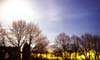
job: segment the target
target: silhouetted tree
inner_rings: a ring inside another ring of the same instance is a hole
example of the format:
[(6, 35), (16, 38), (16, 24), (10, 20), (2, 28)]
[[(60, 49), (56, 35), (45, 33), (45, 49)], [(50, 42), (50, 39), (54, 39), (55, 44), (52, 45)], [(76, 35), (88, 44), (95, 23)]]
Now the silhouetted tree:
[(33, 47), (33, 52), (36, 52), (41, 54), (41, 53), (45, 54), (44, 53), (46, 54), (48, 51), (47, 47), (49, 43), (49, 42), (46, 37), (41, 36), (41, 38), (40, 36), (36, 42), (34, 49)]
[(56, 37), (55, 42), (57, 49), (60, 49), (57, 51), (61, 50), (62, 52), (60, 53), (64, 52), (64, 55), (63, 57), (65, 60), (66, 56), (65, 58), (65, 53), (67, 49), (68, 42), (70, 41), (70, 37), (64, 33), (61, 33)]
[(27, 24), (26, 29), (27, 39), (29, 43), (29, 47), (30, 46), (38, 40), (37, 37), (38, 39), (41, 34), (41, 31), (38, 27), (38, 26), (30, 22), (30, 23)]
[[(72, 45), (70, 46), (72, 50), (74, 53), (75, 51), (75, 57), (77, 57), (77, 54), (76, 56), (77, 52), (81, 52), (83, 49), (82, 50), (83, 46), (83, 42), (80, 37), (79, 37), (75, 35), (71, 37), (71, 41)], [(73, 47), (71, 47), (71, 46), (72, 46)]]
[(91, 34), (85, 33), (87, 34), (82, 35), (82, 39), (84, 40), (84, 48), (86, 52), (86, 55), (85, 55), (87, 58), (87, 53), (89, 53), (89, 60), (90, 58), (90, 50), (93, 49), (93, 43), (92, 45), (93, 40), (93, 36)]
[(11, 36), (7, 36), (9, 40), (14, 46), (18, 47), (18, 60), (20, 60), (20, 51), (22, 46), (25, 42), (26, 36), (25, 37), (26, 33), (26, 22), (21, 20), (17, 21), (13, 21), (12, 25), (10, 29), (10, 32), (9, 33), (13, 35)]
[(63, 57), (62, 52), (63, 52), (62, 49), (55, 44), (54, 44), (50, 47), (53, 48), (53, 53), (57, 58), (58, 60), (58, 57)]
[(95, 35), (93, 38), (94, 38), (93, 41), (93, 43), (94, 47), (93, 47), (96, 53), (95, 54), (95, 60), (99, 60), (99, 56), (100, 48), (100, 36)]
[(46, 51), (46, 46), (48, 45), (48, 41), (46, 37), (44, 36), (43, 35), (41, 31), (38, 26), (30, 22), (30, 23), (27, 24), (27, 29), (26, 30), (27, 34), (27, 38), (29, 42), (29, 46), (33, 45), (34, 44), (36, 49), (37, 48), (39, 49), (36, 51), (40, 52), (38, 53)]
[(0, 46), (5, 46), (5, 43), (6, 31), (2, 26), (0, 23)]
[(30, 60), (30, 50), (29, 52), (30, 48), (30, 47), (28, 43), (25, 43), (23, 47), (22, 56), (22, 60)]

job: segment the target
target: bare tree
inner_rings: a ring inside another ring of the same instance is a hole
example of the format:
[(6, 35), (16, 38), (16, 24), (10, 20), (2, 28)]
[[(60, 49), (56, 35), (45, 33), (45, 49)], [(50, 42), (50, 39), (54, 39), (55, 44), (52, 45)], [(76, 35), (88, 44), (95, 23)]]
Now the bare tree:
[(100, 48), (100, 36), (94, 35), (93, 39), (93, 43), (91, 44), (95, 45), (93, 47), (96, 53), (95, 54), (95, 60), (99, 60), (99, 56)]
[(30, 23), (27, 24), (27, 30), (26, 28), (27, 32), (27, 34), (28, 38), (27, 36), (29, 43), (30, 47), (31, 45), (35, 45), (35, 46), (32, 51), (34, 51), (41, 54), (42, 53), (47, 52), (47, 48), (46, 47), (48, 46), (49, 42), (47, 38), (48, 37), (43, 36), (42, 32), (41, 31), (38, 26), (30, 22)]
[(2, 26), (0, 23), (0, 46), (5, 46), (5, 41), (6, 31)]
[(26, 37), (25, 39), (26, 31), (26, 22), (21, 20), (17, 21), (15, 21), (13, 22), (11, 27), (10, 30), (12, 32), (9, 32), (13, 35), (9, 37), (10, 36), (7, 36), (9, 40), (14, 46), (18, 47), (18, 59), (20, 60), (20, 50), (23, 44), (24, 42), (25, 44), (25, 41)]
[(30, 46), (38, 40), (39, 37), (40, 39), (40, 35), (42, 35), (41, 32), (41, 31), (38, 26), (30, 22), (30, 23), (27, 24), (26, 31), (28, 41)]
[(93, 49), (93, 43), (92, 45), (93, 40), (93, 36), (91, 34), (85, 33), (87, 34), (82, 35), (82, 39), (84, 40), (84, 48), (86, 52), (86, 55), (85, 55), (87, 59), (87, 53), (89, 53), (89, 60), (90, 58), (90, 50)]
[(24, 41), (25, 43), (26, 30), (26, 22), (21, 20), (17, 21), (13, 21), (12, 25), (10, 29), (10, 32), (9, 33), (13, 35), (10, 36), (9, 34), (8, 39), (14, 41), (16, 43), (13, 43), (13, 45), (19, 48), (21, 48), (23, 43)]
[(47, 52), (47, 47), (49, 43), (49, 42), (45, 37), (40, 40), (39, 38), (40, 41), (37, 42), (35, 46), (37, 46), (38, 50), (40, 53), (44, 53)]
[(56, 46), (58, 49), (62, 50), (61, 54), (63, 52), (64, 52), (64, 56), (63, 55), (64, 60), (66, 57), (64, 57), (65, 56), (65, 53), (67, 49), (67, 45), (70, 40), (70, 37), (64, 33), (60, 33), (56, 38), (55, 42)]
[[(48, 45), (48, 41), (46, 37), (44, 36), (43, 35), (41, 31), (38, 26), (30, 22), (30, 23), (27, 24), (27, 29), (26, 30), (27, 34), (27, 38), (29, 42), (30, 47), (31, 45), (35, 45), (35, 47), (34, 47), (36, 51), (40, 53), (43, 52), (47, 51), (46, 50), (46, 46)], [(34, 50), (34, 49), (33, 48), (33, 50)], [(38, 50), (36, 50), (36, 49), (37, 49)]]
[(53, 53), (57, 58), (58, 60), (58, 57), (63, 57), (62, 52), (63, 52), (61, 48), (61, 47), (58, 46), (58, 44), (54, 44), (50, 47), (53, 48)]
[(72, 45), (69, 45), (73, 52), (75, 52), (75, 60), (76, 58), (77, 60), (76, 56), (77, 57), (76, 53), (77, 55), (77, 52), (79, 52), (83, 51), (83, 44), (84, 46), (82, 39), (79, 37), (75, 35), (71, 37), (71, 41)]
[(48, 48), (47, 50), (49, 42), (46, 37), (41, 36), (41, 37), (38, 38), (36, 42), (34, 49), (33, 47), (33, 52), (38, 53), (39, 53), (42, 59), (41, 53), (42, 54), (44, 54), (45, 53), (47, 57)]

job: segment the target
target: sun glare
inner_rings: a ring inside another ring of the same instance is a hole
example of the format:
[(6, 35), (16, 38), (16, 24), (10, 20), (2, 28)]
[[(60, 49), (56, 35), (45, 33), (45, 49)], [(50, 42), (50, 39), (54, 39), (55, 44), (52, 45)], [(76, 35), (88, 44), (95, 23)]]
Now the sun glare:
[(22, 1), (24, 0), (6, 0), (5, 3), (4, 1), (0, 7), (0, 20), (1, 18), (3, 22), (6, 21), (7, 22), (11, 22), (13, 20), (19, 20), (20, 19), (28, 21), (30, 20), (34, 20), (35, 23), (36, 21), (36, 19), (40, 17), (37, 16), (39, 16), (36, 10), (34, 9), (33, 11), (31, 1), (27, 0)]

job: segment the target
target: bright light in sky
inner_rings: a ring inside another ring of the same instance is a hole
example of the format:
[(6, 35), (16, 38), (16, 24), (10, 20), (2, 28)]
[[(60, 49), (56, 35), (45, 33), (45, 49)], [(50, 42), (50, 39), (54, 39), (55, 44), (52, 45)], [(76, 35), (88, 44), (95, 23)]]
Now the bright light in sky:
[[(50, 34), (52, 33), (44, 30), (49, 29), (47, 28), (42, 28), (44, 27), (44, 23), (46, 23), (45, 21), (51, 21), (51, 22), (55, 21), (59, 19), (57, 15), (58, 15), (58, 9), (56, 12), (56, 9), (53, 9), (52, 1), (53, 2), (52, 0), (49, 1), (50, 4), (47, 4), (41, 1), (40, 2), (36, 0), (5, 0), (2, 2), (0, 2), (0, 23), (4, 24), (3, 25), (3, 26), (8, 27), (8, 25), (11, 25), (12, 21), (18, 20), (22, 19), (20, 20), (25, 20), (26, 22), (30, 22), (31, 21), (39, 25), (41, 29), (42, 29), (44, 34), (45, 34), (50, 38), (55, 35), (54, 33)], [(49, 25), (46, 26), (50, 26), (52, 25), (47, 23)], [(49, 2), (45, 0), (43, 0), (46, 2)], [(48, 36), (49, 35), (51, 36)]]
[(34, 20), (35, 23), (36, 21), (36, 19), (39, 18), (38, 12), (36, 10), (32, 10), (33, 5), (32, 7), (31, 2), (30, 0), (6, 0), (5, 3), (4, 1), (0, 7), (0, 19), (2, 19), (2, 22), (5, 22), (5, 24), (8, 24), (8, 22), (12, 22), (14, 20), (20, 20), (20, 19), (28, 21), (33, 20)]
[(39, 25), (39, 26), (43, 32), (44, 33), (45, 33), (50, 40), (51, 42), (53, 37), (53, 39), (54, 39), (56, 35), (60, 33), (60, 32), (64, 32), (68, 34), (68, 35), (72, 35), (74, 34), (79, 35), (83, 34), (87, 32), (94, 34), (99, 34), (100, 32), (100, 8), (99, 4), (100, 6), (99, 0), (91, 1), (84, 0), (80, 1), (81, 0), (76, 1), (68, 0), (2, 0), (2, 3), (1, 0), (0, 1), (0, 23), (3, 23), (3, 27), (5, 25), (11, 25), (10, 23), (14, 20), (26, 20), (24, 21), (29, 22), (31, 21)]

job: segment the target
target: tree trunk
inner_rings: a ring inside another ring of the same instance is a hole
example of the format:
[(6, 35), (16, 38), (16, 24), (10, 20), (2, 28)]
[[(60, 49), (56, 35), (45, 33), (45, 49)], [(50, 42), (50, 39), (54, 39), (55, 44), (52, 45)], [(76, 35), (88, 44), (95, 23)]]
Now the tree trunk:
[(90, 49), (89, 51), (89, 60), (90, 60)]
[(77, 52), (75, 50), (75, 60), (77, 60)]
[(98, 51), (96, 56), (98, 57), (95, 59), (99, 60), (99, 53)]
[(96, 50), (95, 56), (95, 60), (96, 60), (97, 52)]
[(18, 46), (18, 60), (22, 59), (20, 57), (20, 48)]

